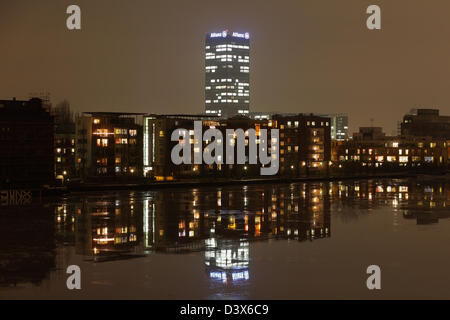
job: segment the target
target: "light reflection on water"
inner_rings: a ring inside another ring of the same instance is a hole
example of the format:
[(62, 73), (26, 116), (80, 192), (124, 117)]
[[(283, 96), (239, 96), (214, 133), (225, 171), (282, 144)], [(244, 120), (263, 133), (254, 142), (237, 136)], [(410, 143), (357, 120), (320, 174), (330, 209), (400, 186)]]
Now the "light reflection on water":
[[(396, 232), (410, 226), (410, 220), (417, 226), (434, 224), (450, 216), (450, 184), (445, 182), (418, 182), (414, 180), (372, 180), (368, 181), (318, 182), (292, 184), (165, 190), (160, 191), (77, 194), (24, 207), (0, 207), (0, 297), (24, 298), (69, 297), (70, 291), (64, 290), (65, 270), (69, 264), (76, 263), (89, 273), (81, 298), (117, 297), (140, 298), (286, 298), (274, 285), (263, 286), (267, 279), (260, 276), (263, 270), (280, 269), (287, 271), (271, 275), (280, 282), (292, 283), (295, 267), (302, 268), (310, 264), (310, 278), (324, 278), (320, 267), (314, 265), (330, 250), (339, 251), (340, 255), (327, 254), (329, 267), (339, 267), (342, 259), (355, 264), (355, 255), (345, 251), (341, 242), (344, 237), (344, 225), (351, 225), (355, 233), (372, 228), (381, 239), (389, 232)], [(167, 285), (179, 276), (171, 271), (178, 268), (184, 277), (192, 277), (192, 284), (182, 293), (176, 288), (167, 291), (167, 296), (161, 295), (164, 278)], [(304, 287), (288, 289), (291, 298), (303, 298), (307, 293)], [(315, 282), (321, 288), (316, 297), (337, 297), (319, 281)], [(314, 254), (309, 254), (307, 243), (324, 241)], [(366, 217), (373, 214), (384, 218), (370, 226)], [(436, 229), (415, 229), (423, 235), (433, 237)], [(364, 239), (366, 246), (381, 240), (373, 237)], [(91, 294), (98, 287), (111, 288), (107, 294), (101, 290)], [(354, 239), (354, 247), (364, 238), (364, 234)], [(133, 281), (129, 281), (130, 270), (136, 270)], [(417, 239), (408, 239), (413, 247)], [(358, 291), (353, 292), (349, 287), (350, 297)], [(121, 281), (130, 287), (124, 288)]]

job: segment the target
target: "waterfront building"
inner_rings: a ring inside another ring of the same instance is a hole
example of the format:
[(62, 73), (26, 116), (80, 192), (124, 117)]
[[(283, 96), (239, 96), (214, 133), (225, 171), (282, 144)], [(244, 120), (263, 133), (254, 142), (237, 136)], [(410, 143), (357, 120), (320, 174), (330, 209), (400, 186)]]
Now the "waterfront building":
[(29, 187), (54, 183), (54, 124), (53, 119), (49, 112), (42, 105), (42, 101), (37, 98), (33, 98), (27, 101), (14, 100), (0, 100), (0, 183), (7, 186), (22, 185)]
[(250, 108), (250, 42), (248, 33), (233, 32), (228, 30), (219, 32), (210, 33), (206, 35), (205, 48), (205, 111), (207, 115), (213, 115), (226, 118), (236, 115), (248, 115)]
[(86, 112), (76, 118), (76, 167), (79, 174), (82, 178), (92, 177), (103, 178), (120, 177), (125, 178), (142, 177), (142, 152), (143, 148), (142, 143), (142, 114), (138, 113), (92, 112)]
[(63, 182), (76, 176), (75, 157), (75, 123), (65, 123), (56, 125), (55, 132), (55, 177), (59, 180)]
[(352, 163), (362, 167), (383, 168), (387, 169), (404, 168), (433, 167), (444, 167), (448, 165), (449, 146), (447, 141), (442, 139), (435, 139), (428, 137), (385, 136), (378, 128), (371, 128), (376, 130), (371, 131), (366, 128), (362, 128), (354, 140), (334, 142), (332, 148), (332, 161), (340, 166)]
[(54, 140), (55, 144), (54, 148), (55, 160), (55, 175), (56, 179), (62, 181), (62, 182), (67, 181), (76, 176), (75, 159), (75, 124), (73, 114), (70, 109), (68, 101), (64, 101), (51, 109), (51, 113), (54, 119), (55, 125), (55, 138)]
[(438, 109), (416, 109), (418, 110), (413, 110), (408, 114), (404, 116), (401, 125), (401, 135), (406, 136), (413, 136), (428, 137), (446, 139), (450, 139), (450, 116), (441, 116)]
[(327, 118), (314, 115), (308, 115), (299, 114), (295, 115), (273, 115), (271, 124), (280, 129), (280, 175), (299, 176), (311, 174), (311, 170), (319, 172), (322, 169), (326, 169), (331, 159), (331, 141), (330, 118)]
[[(348, 115), (340, 113), (338, 114), (326, 114), (304, 113), (302, 114), (313, 116), (328, 118), (330, 118), (330, 136), (331, 140), (343, 141), (349, 139), (348, 130)], [(250, 112), (249, 117), (256, 120), (267, 119), (272, 119), (273, 115), (293, 116), (297, 116), (299, 113), (290, 113), (268, 112)]]
[[(250, 129), (255, 130), (258, 144), (261, 129), (267, 129), (267, 140), (271, 141), (271, 129), (279, 129), (279, 154), (272, 153), (268, 143), (268, 152), (275, 161), (279, 156), (279, 169), (277, 174), (292, 177), (305, 175), (315, 172), (319, 172), (326, 169), (331, 158), (330, 131), (330, 118), (298, 114), (289, 116), (283, 115), (273, 115), (270, 120), (264, 119), (253, 119), (243, 116), (236, 116), (226, 119), (217, 117), (188, 115), (151, 115), (144, 118), (144, 176), (160, 181), (186, 178), (215, 177), (232, 178), (255, 177), (260, 176), (261, 164), (250, 164), (247, 155), (245, 164), (237, 164), (235, 151), (233, 159), (222, 159), (223, 164), (194, 164), (194, 157), (196, 153), (202, 152), (207, 145), (206, 141), (201, 142), (202, 148), (194, 148), (194, 121), (202, 121), (202, 133), (210, 128), (215, 128), (221, 131), (225, 141), (221, 143), (230, 141), (230, 145), (235, 146), (238, 142), (236, 134), (231, 137), (226, 136), (226, 129), (241, 129), (245, 132)], [(174, 165), (171, 160), (171, 150), (179, 141), (171, 141), (172, 132), (181, 128), (189, 131), (191, 148), (191, 164)], [(245, 154), (249, 155), (249, 138), (247, 133), (245, 139)]]
[(144, 176), (160, 181), (165, 180), (173, 180), (175, 176), (192, 177), (198, 177), (203, 166), (194, 164), (186, 164), (176, 165), (171, 162), (171, 150), (178, 142), (171, 141), (171, 136), (174, 131), (181, 128), (189, 130), (190, 136), (192, 158), (195, 153), (203, 152), (203, 150), (194, 150), (194, 121), (202, 121), (202, 130), (206, 129), (210, 127), (219, 125), (218, 118), (214, 117), (199, 115), (190, 115), (176, 114), (174, 115), (150, 115), (144, 117), (144, 123), (143, 162), (143, 170)]

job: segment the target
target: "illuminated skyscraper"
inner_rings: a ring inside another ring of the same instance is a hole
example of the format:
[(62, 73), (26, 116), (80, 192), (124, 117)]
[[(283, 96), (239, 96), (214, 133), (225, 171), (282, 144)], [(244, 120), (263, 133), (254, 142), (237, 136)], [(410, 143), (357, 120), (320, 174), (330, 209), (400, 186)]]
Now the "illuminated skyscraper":
[(249, 33), (230, 32), (226, 30), (221, 32), (207, 34), (205, 43), (205, 108), (206, 114), (220, 116), (226, 118), (237, 114), (248, 115), (250, 106), (250, 60)]

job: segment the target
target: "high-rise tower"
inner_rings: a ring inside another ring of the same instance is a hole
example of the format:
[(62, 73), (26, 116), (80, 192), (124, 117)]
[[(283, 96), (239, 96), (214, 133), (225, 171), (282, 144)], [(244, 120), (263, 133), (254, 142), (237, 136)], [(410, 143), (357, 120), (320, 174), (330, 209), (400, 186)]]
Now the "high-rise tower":
[(249, 33), (231, 32), (225, 29), (225, 31), (207, 34), (205, 44), (205, 108), (206, 114), (219, 116), (227, 118), (237, 114), (248, 115), (250, 107), (250, 46)]

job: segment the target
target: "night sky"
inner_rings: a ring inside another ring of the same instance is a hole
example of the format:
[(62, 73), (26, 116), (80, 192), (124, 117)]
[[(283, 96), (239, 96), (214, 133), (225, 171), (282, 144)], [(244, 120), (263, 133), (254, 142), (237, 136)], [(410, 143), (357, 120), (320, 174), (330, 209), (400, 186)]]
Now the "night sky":
[[(51, 92), (53, 104), (67, 98), (75, 111), (118, 111), (164, 113), (201, 113), (204, 109), (204, 42), (206, 33), (226, 29), (251, 33), (251, 111), (349, 113), (352, 133), (359, 126), (368, 126), (372, 117), (376, 126), (383, 126), (388, 134), (392, 133), (401, 117), (412, 108), (420, 106), (441, 108), (441, 114), (450, 114), (450, 93), (448, 81), (450, 74), (450, 1), (398, 0), (393, 1), (365, 0), (324, 1), (302, 0), (205, 1), (201, 0), (128, 0), (73, 0), (69, 1), (53, 0), (1, 0), (0, 5), (0, 99), (27, 99), (30, 92), (45, 90)], [(382, 8), (382, 31), (369, 31), (366, 27), (366, 7), (376, 3)], [(82, 31), (69, 31), (66, 27), (66, 7), (77, 3), (82, 9)]]

